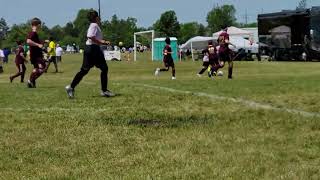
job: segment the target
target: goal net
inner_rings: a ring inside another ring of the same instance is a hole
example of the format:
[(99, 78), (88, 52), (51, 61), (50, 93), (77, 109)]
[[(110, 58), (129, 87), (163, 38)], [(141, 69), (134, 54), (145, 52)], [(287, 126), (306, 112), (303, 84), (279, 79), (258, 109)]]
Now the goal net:
[[(155, 34), (154, 30), (151, 30), (147, 31), (143, 31), (134, 33), (134, 61), (138, 60), (137, 59), (137, 53), (138, 51), (143, 52), (145, 50), (144, 48), (149, 46), (149, 48), (147, 48), (151, 50), (151, 56), (152, 62), (154, 59), (154, 48), (153, 50), (154, 44), (154, 38)], [(138, 41), (137, 40), (138, 37), (140, 37), (140, 39), (147, 39), (148, 43), (146, 44), (144, 44)]]

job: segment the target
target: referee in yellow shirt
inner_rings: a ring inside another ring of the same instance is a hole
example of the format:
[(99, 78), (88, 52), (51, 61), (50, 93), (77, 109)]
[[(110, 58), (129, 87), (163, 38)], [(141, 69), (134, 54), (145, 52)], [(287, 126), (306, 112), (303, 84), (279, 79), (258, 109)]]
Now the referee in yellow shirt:
[(51, 36), (49, 39), (50, 42), (49, 43), (48, 53), (49, 57), (48, 62), (49, 60), (49, 62), (45, 71), (46, 73), (51, 63), (53, 62), (53, 63), (55, 67), (56, 73), (58, 72), (58, 69), (56, 57), (56, 44)]

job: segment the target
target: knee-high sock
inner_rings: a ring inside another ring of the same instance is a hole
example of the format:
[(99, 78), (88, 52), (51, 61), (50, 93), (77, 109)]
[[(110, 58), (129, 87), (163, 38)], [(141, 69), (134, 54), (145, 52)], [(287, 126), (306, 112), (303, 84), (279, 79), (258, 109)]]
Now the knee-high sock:
[(34, 82), (36, 79), (37, 79), (43, 74), (44, 70), (43, 68), (37, 68), (33, 70), (30, 76), (30, 81)]
[(56, 72), (58, 72), (58, 69), (57, 62), (54, 62), (54, 67), (55, 65)]
[(232, 78), (233, 68), (233, 62), (231, 62), (233, 61), (229, 62), (228, 71), (228, 78)]
[(203, 67), (198, 74), (203, 74), (208, 68), (209, 67)]

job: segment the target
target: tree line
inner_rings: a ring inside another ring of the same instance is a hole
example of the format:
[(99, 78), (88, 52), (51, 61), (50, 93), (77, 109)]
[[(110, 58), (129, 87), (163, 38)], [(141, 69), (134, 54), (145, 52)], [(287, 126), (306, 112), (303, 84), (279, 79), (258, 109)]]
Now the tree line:
[[(124, 46), (133, 46), (133, 34), (136, 32), (154, 29), (157, 37), (164, 37), (168, 36), (173, 37), (177, 37), (180, 44), (185, 42), (192, 37), (197, 36), (209, 36), (214, 32), (221, 30), (222, 27), (227, 26), (256, 27), (256, 23), (246, 25), (238, 23), (235, 16), (236, 10), (233, 5), (223, 5), (221, 6), (217, 5), (209, 11), (206, 18), (207, 22), (207, 27), (203, 24), (196, 22), (179, 23), (175, 11), (165, 11), (160, 17), (151, 27), (146, 28), (137, 26), (137, 18), (129, 17), (126, 19), (120, 19), (117, 15), (113, 15), (110, 20), (102, 20), (102, 25), (101, 27), (105, 38), (109, 40), (116, 45), (120, 42), (123, 42)], [(86, 34), (89, 23), (87, 19), (87, 14), (90, 9), (80, 9), (74, 21), (68, 23), (64, 26), (57, 25), (51, 28), (47, 27), (44, 21), (42, 25), (42, 29), (39, 35), (41, 39), (48, 39), (50, 36), (62, 45), (76, 44), (83, 48), (86, 38)], [(17, 40), (24, 40), (30, 30), (30, 21), (20, 24), (14, 24), (9, 28), (5, 20), (1, 17), (0, 22), (0, 46), (5, 47), (14, 47)], [(144, 44), (149, 44), (148, 39), (141, 37), (138, 40)]]

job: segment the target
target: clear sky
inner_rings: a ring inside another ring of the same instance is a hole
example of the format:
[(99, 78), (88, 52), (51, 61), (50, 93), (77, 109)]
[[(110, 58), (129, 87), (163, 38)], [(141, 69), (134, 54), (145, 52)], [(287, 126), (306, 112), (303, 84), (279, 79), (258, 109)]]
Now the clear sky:
[[(245, 16), (247, 13), (248, 22), (252, 22), (256, 20), (258, 14), (278, 11), (284, 9), (294, 9), (300, 0), (101, 0), (101, 8), (103, 20), (108, 19), (114, 14), (121, 18), (134, 17), (138, 19), (138, 26), (149, 27), (159, 18), (161, 14), (167, 10), (174, 10), (177, 14), (179, 22), (189, 22), (194, 21), (206, 24), (206, 19), (207, 13), (211, 10), (214, 5), (231, 4), (235, 6), (237, 11), (236, 16), (239, 22), (245, 22)], [(50, 27), (58, 24), (63, 26), (68, 22), (74, 20), (79, 9), (84, 8), (91, 8), (98, 9), (98, 0), (0, 0), (0, 17), (4, 17), (9, 25), (23, 23), (34, 17), (39, 17)], [(308, 7), (315, 6), (320, 6), (320, 0), (308, 0)]]

